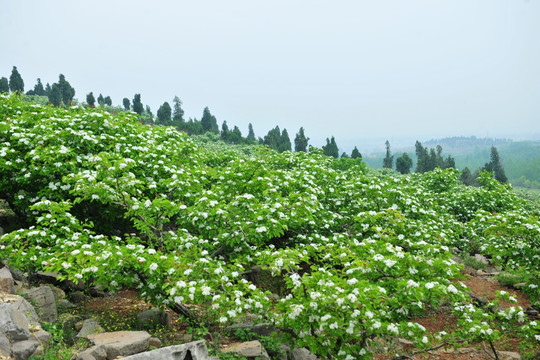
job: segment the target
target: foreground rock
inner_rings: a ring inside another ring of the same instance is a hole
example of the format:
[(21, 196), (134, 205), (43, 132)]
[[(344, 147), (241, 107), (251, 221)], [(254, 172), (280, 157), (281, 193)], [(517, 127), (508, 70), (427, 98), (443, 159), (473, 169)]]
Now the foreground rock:
[(23, 292), (23, 296), (25, 296), (30, 302), (36, 306), (36, 309), (41, 321), (44, 322), (54, 322), (57, 320), (58, 316), (54, 293), (49, 286), (41, 286), (39, 287), (30, 289), (30, 290)]
[(106, 359), (110, 360), (122, 356), (122, 357), (140, 353), (148, 350), (150, 340), (151, 336), (145, 331), (119, 331), (117, 332), (111, 332), (96, 334), (91, 334), (87, 336), (88, 340), (94, 345), (98, 346), (102, 346), (106, 353)]
[(271, 360), (265, 349), (259, 341), (255, 340), (256, 341), (252, 341), (232, 344), (222, 351), (226, 353), (230, 352), (238, 354), (246, 357), (251, 360), (256, 358), (259, 359), (266, 359)]
[(209, 357), (205, 341), (201, 340), (180, 345), (171, 346), (126, 357), (122, 360), (188, 360), (208, 360), (217, 359), (219, 358)]
[(10, 271), (7, 267), (3, 267), (0, 271), (0, 291), (2, 291), (6, 293), (13, 294), (15, 293), (14, 280), (12, 275)]
[(50, 334), (42, 329), (39, 324), (38, 317), (33, 307), (23, 298), (17, 295), (0, 293), (0, 355), (8, 359), (25, 360), (38, 353), (42, 348), (41, 343), (47, 343), (50, 339)]

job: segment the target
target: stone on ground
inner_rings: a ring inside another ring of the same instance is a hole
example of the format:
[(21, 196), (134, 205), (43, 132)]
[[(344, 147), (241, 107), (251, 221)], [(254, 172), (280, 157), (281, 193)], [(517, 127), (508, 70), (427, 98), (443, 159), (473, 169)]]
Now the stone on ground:
[(94, 334), (101, 333), (104, 331), (103, 329), (95, 319), (88, 319), (83, 321), (82, 327), (78, 334), (75, 336), (78, 338), (87, 338), (89, 334)]
[(0, 291), (5, 292), (10, 294), (14, 294), (15, 290), (13, 277), (10, 271), (7, 267), (3, 267), (0, 271)]
[(40, 286), (42, 287), (33, 288), (23, 293), (23, 294), (36, 308), (38, 314), (42, 322), (55, 322), (58, 316), (56, 304), (54, 294), (52, 290), (49, 286)]
[(195, 360), (208, 360), (212, 359), (208, 355), (206, 344), (204, 340), (201, 340), (180, 345), (176, 345), (141, 353), (123, 358), (123, 360), (186, 360), (190, 359)]
[(146, 331), (120, 331), (116, 332), (112, 332), (88, 335), (87, 337), (93, 345), (103, 345), (104, 348), (107, 354), (107, 359), (110, 360), (117, 358), (119, 356), (126, 356), (140, 353), (147, 350), (149, 346), (150, 336)]
[(271, 359), (262, 345), (259, 341), (255, 340), (255, 341), (244, 342), (240, 343), (235, 343), (230, 345), (222, 351), (225, 352), (232, 352), (248, 358), (269, 359), (267, 360)]
[(15, 360), (27, 360), (35, 352), (39, 345), (40, 345), (38, 341), (32, 340), (26, 340), (17, 342), (12, 345), (12, 352)]

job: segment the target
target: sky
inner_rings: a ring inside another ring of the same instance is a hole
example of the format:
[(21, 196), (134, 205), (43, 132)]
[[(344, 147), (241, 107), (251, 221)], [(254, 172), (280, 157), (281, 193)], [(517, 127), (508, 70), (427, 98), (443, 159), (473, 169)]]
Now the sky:
[(256, 136), (263, 137), (272, 127), (286, 128), (292, 140), (302, 125), (312, 145), (319, 147), (326, 143), (325, 139), (334, 136), (341, 151), (350, 152), (355, 145), (363, 152), (383, 149), (387, 138), (393, 147), (413, 145), (414, 141), (453, 136), (500, 137), (516, 139), (540, 139), (540, 0), (282, 0), (262, 1), (258, 0), (140, 1), (0, 0), (0, 76), (8, 77), (15, 65), (25, 81), (25, 91), (33, 88), (38, 77), (44, 84), (56, 82), (61, 72), (76, 90), (75, 97), (84, 102), (87, 93), (109, 95), (117, 106), (137, 92), (155, 114), (160, 105), (178, 96), (182, 101), (186, 117), (200, 118), (206, 105), (221, 124), (225, 119), (230, 127), (237, 125), (246, 136), (248, 124), (252, 122)]

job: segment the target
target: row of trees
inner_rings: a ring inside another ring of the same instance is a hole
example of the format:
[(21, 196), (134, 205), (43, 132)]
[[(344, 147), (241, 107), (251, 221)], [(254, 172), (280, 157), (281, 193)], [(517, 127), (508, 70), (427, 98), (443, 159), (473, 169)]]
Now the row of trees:
[[(293, 151), (291, 140), (286, 129), (281, 130), (278, 125), (272, 129), (263, 137), (256, 138), (251, 122), (249, 125), (247, 137), (243, 137), (239, 128), (235, 125), (231, 130), (225, 120), (222, 124), (220, 130), (216, 117), (212, 115), (208, 107), (204, 109), (201, 119), (193, 118), (185, 119), (181, 100), (175, 95), (171, 106), (169, 102), (164, 102), (159, 108), (155, 117), (148, 105), (144, 106), (141, 100), (141, 94), (135, 94), (132, 100), (124, 98), (122, 102), (124, 111), (131, 110), (140, 115), (143, 123), (174, 127), (191, 135), (200, 135), (208, 132), (216, 134), (225, 142), (235, 144), (260, 144), (265, 145), (279, 152)], [(58, 82), (51, 85), (47, 83), (44, 87), (39, 77), (34, 88), (28, 91), (25, 95), (42, 96), (47, 97), (51, 105), (70, 107), (74, 100), (75, 90), (66, 79), (64, 75), (60, 73)], [(24, 93), (24, 82), (16, 67), (14, 66), (9, 80), (3, 76), (0, 80), (0, 92), (17, 92)], [(111, 97), (100, 94), (96, 100), (95, 93), (91, 92), (86, 95), (86, 105), (90, 107), (101, 106), (113, 107)], [(305, 136), (305, 131), (302, 126), (294, 138), (294, 152), (307, 152), (309, 147), (309, 138)], [(335, 158), (340, 158), (339, 151), (335, 138), (332, 136), (323, 147), (324, 153)], [(341, 153), (341, 158), (362, 158), (361, 154), (355, 146), (350, 156), (346, 152)]]
[[(448, 168), (455, 168), (455, 161), (453, 157), (449, 155), (444, 159), (442, 155), (442, 146), (438, 145), (434, 148), (429, 148), (425, 147), (418, 141), (415, 142), (415, 150), (417, 158), (416, 169), (416, 173), (423, 173), (431, 171), (437, 168), (445, 169)], [(497, 150), (495, 146), (491, 147), (490, 161), (478, 169), (473, 174), (467, 166), (462, 172), (461, 180), (465, 185), (478, 186), (477, 179), (482, 171), (486, 171), (491, 172), (496, 180), (505, 184), (508, 180), (505, 174), (504, 168)], [(405, 151), (400, 157), (396, 159), (396, 170), (402, 174), (409, 174), (413, 165), (413, 161)], [(383, 168), (392, 169), (394, 156), (392, 154), (389, 141), (385, 141), (386, 153), (383, 162)]]

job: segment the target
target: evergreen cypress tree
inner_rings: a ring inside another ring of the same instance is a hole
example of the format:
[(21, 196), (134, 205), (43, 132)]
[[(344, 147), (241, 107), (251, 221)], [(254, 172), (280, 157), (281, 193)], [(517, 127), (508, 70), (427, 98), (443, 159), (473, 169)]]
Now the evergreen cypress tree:
[(104, 98), (102, 94), (100, 93), (97, 99), (98, 103), (100, 106), (104, 106)]
[(351, 153), (351, 158), (354, 159), (358, 158), (362, 158), (362, 156), (360, 152), (359, 151), (356, 146), (355, 146)]
[(410, 173), (410, 170), (412, 166), (413, 161), (407, 153), (403, 153), (402, 156), (397, 158), (396, 161), (396, 170), (402, 174), (406, 174)]
[(87, 94), (86, 99), (87, 104), (91, 107), (95, 107), (95, 98), (93, 94), (93, 92), (89, 92), (91, 93)]
[(126, 111), (130, 110), (131, 104), (130, 105), (130, 100), (128, 98), (124, 98), (123, 100), (123, 104), (124, 108)]
[(252, 124), (250, 123), (249, 122), (248, 129), (248, 135), (246, 139), (250, 142), (254, 143), (256, 140)]
[(173, 100), (173, 113), (172, 111), (173, 122), (174, 126), (180, 127), (181, 123), (185, 122), (184, 117), (183, 119), (184, 114), (184, 110), (182, 108), (182, 103), (180, 99), (176, 96), (175, 96)]
[(218, 127), (216, 118), (210, 112), (209, 108), (205, 107), (203, 111), (203, 115), (201, 119), (201, 124), (203, 128), (204, 132), (212, 132), (218, 134), (219, 132), (219, 127)]
[(295, 151), (298, 152), (307, 152), (307, 149), (309, 138), (306, 138), (303, 127), (301, 127), (295, 137)]
[(135, 94), (134, 97), (132, 104), (133, 102), (133, 111), (140, 115), (142, 115), (144, 109), (143, 105), (141, 101), (141, 95), (139, 94)]
[(291, 151), (292, 147), (291, 148), (291, 143), (287, 130), (284, 128), (280, 137), (280, 139), (278, 147), (278, 151), (280, 152)]
[(9, 83), (7, 78), (6, 77), (2, 77), (1, 79), (0, 77), (0, 93), (5, 93), (9, 92)]
[(164, 102), (160, 107), (157, 112), (157, 116), (156, 123), (161, 125), (168, 126), (172, 125), (172, 110), (168, 102)]
[(106, 96), (104, 99), (104, 104), (110, 106), (112, 106), (112, 100), (110, 96)]
[(11, 91), (14, 92), (19, 92), (23, 93), (24, 91), (24, 82), (21, 76), (18, 71), (16, 66), (13, 66), (12, 72), (9, 81), (9, 86)]
[(230, 133), (229, 130), (228, 126), (226, 121), (223, 121), (222, 125), (221, 134), (220, 136), (223, 141), (228, 142)]
[(34, 91), (33, 89), (34, 95), (41, 96), (45, 96), (45, 90), (42, 83), (41, 82), (40, 78), (38, 78), (37, 81), (36, 85), (34, 87)]
[(417, 140), (415, 144), (415, 148), (417, 159), (417, 161), (416, 172), (420, 173), (424, 173), (428, 171), (429, 171), (429, 155), (427, 149), (428, 148), (423, 147), (421, 143)]
[(384, 159), (383, 160), (383, 168), (393, 169), (393, 155), (391, 155), (390, 146), (390, 144), (388, 140), (385, 142), (386, 150), (386, 154)]
[(496, 148), (496, 147), (492, 146), (491, 151), (490, 158), (491, 170), (494, 174), (495, 179), (500, 182), (505, 184), (508, 180), (505, 174), (504, 168), (502, 165), (500, 157)]
[(328, 156), (333, 156), (331, 157), (338, 158), (339, 156), (339, 150), (336, 142), (334, 137), (333, 135), (329, 141), (328, 137), (326, 140), (327, 144), (323, 146), (324, 154)]
[(234, 126), (233, 130), (229, 133), (229, 141), (234, 144), (238, 144), (242, 143), (243, 139), (242, 134), (240, 130), (237, 126)]
[(62, 96), (60, 88), (58, 84), (57, 83), (53, 83), (53, 84), (50, 91), (48, 96), (49, 100), (50, 103), (57, 107), (61, 105), (62, 100)]
[(270, 130), (263, 140), (263, 144), (268, 146), (272, 149), (278, 151), (281, 138), (281, 131), (278, 125), (276, 127)]
[(65, 78), (64, 74), (60, 74), (58, 83), (61, 94), (63, 104), (66, 106), (70, 106), (73, 99), (75, 94), (75, 90)]

